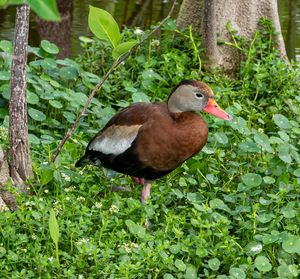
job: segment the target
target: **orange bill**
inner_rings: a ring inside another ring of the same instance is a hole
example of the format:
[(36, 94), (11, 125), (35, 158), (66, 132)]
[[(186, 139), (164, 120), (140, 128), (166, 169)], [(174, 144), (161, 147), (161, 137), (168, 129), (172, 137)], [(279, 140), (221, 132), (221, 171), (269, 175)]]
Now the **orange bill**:
[(204, 109), (203, 111), (204, 111), (217, 117), (222, 119), (232, 121), (233, 118), (225, 111), (220, 108), (217, 103), (214, 99), (215, 98), (209, 98), (208, 104), (207, 105)]

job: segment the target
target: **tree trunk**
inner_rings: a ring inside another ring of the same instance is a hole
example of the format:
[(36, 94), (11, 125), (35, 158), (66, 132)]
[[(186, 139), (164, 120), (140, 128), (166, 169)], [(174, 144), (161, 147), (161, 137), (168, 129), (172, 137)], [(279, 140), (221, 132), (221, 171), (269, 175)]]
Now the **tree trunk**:
[(70, 50), (71, 28), (71, 20), (72, 4), (72, 0), (57, 0), (57, 6), (61, 16), (61, 20), (58, 22), (45, 21), (37, 17), (36, 19), (38, 27), (38, 32), (41, 39), (46, 39), (56, 44), (60, 49), (58, 56), (58, 58), (63, 58), (70, 57)]
[(14, 50), (11, 69), (11, 83), (9, 107), (9, 140), (11, 152), (10, 169), (10, 174), (15, 184), (23, 184), (24, 181), (32, 175), (32, 167), (30, 157), (28, 138), (27, 112), (26, 93), (26, 73), (27, 53), (29, 22), (29, 13), (30, 9), (28, 5), (17, 6), (14, 41)]
[[(239, 34), (250, 40), (254, 34), (257, 28), (257, 24), (260, 18), (264, 17), (272, 20), (276, 30), (279, 34), (277, 38), (278, 46), (282, 58), (286, 58), (286, 52), (281, 30), (278, 13), (277, 0), (221, 0), (217, 1), (213, 0), (183, 0), (179, 13), (176, 25), (180, 28), (192, 25), (196, 34), (203, 36), (203, 43), (205, 48), (205, 52), (209, 61), (214, 63), (226, 72), (230, 73), (236, 70), (240, 63), (241, 57), (237, 49), (226, 45), (221, 45), (217, 46), (216, 41), (216, 33), (221, 41), (230, 41), (231, 39), (226, 27), (227, 21), (231, 22), (233, 29), (237, 30)], [(213, 10), (214, 15), (210, 14)]]

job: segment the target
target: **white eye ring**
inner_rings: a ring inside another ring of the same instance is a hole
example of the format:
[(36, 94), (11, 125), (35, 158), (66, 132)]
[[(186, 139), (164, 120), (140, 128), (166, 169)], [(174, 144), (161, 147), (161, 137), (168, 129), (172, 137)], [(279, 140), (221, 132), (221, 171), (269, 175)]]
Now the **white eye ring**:
[(197, 92), (196, 91), (195, 96), (197, 99), (202, 99), (204, 97), (202, 93), (201, 92)]

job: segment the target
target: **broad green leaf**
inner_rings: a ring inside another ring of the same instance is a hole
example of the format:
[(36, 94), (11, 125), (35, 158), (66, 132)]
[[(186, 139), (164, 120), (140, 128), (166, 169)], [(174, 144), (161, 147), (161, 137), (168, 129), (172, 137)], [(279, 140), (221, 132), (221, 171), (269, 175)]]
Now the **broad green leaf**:
[(147, 95), (141, 92), (139, 93), (137, 92), (132, 94), (132, 99), (134, 103), (139, 102), (150, 102), (150, 101)]
[(0, 7), (5, 5), (6, 4), (8, 0), (0, 0)]
[(210, 207), (214, 209), (220, 209), (228, 212), (232, 212), (231, 211), (229, 208), (221, 199), (216, 198), (210, 201)]
[(211, 269), (215, 271), (217, 271), (219, 269), (220, 265), (220, 260), (219, 262), (218, 258), (213, 258), (209, 260), (208, 261), (208, 265), (210, 268)]
[(252, 241), (246, 245), (245, 248), (244, 248), (247, 255), (252, 256), (260, 253), (261, 252), (263, 247), (261, 243), (259, 242)]
[(260, 133), (256, 133), (258, 134), (255, 134), (254, 138), (255, 142), (261, 146), (267, 151), (271, 153), (273, 152), (273, 149), (270, 144), (269, 139), (267, 135)]
[(41, 186), (43, 186), (49, 183), (53, 178), (53, 169), (48, 165), (41, 165), (41, 167), (39, 171), (40, 180)]
[(245, 279), (246, 277), (246, 275), (243, 269), (239, 268), (231, 267), (229, 271), (229, 273), (233, 278), (240, 279)]
[(297, 177), (300, 177), (300, 168), (299, 168), (295, 170), (294, 170), (293, 174)]
[(255, 259), (255, 263), (254, 263), (256, 268), (260, 271), (264, 273), (269, 271), (273, 268), (272, 267), (267, 257), (263, 256), (259, 256)]
[(164, 275), (163, 279), (175, 279), (175, 277), (169, 273), (168, 273), (164, 274)]
[(29, 134), (28, 136), (30, 144), (40, 144), (40, 139), (34, 135), (33, 134)]
[(186, 269), (186, 265), (182, 260), (176, 259), (175, 261), (175, 265), (179, 271), (185, 271)]
[(131, 233), (135, 236), (140, 238), (144, 238), (146, 234), (145, 228), (142, 226), (133, 222), (132, 220), (126, 220), (125, 223), (128, 228), (130, 232)]
[(289, 235), (286, 240), (282, 243), (282, 248), (288, 253), (296, 253), (300, 254), (300, 237), (291, 235)]
[(57, 245), (59, 238), (59, 228), (58, 224), (53, 208), (51, 208), (50, 212), (49, 225), (50, 235), (54, 243)]
[(214, 136), (216, 140), (218, 143), (226, 145), (228, 142), (228, 138), (225, 133), (221, 132), (218, 132), (214, 134)]
[(274, 114), (273, 119), (276, 125), (279, 127), (283, 129), (288, 129), (292, 128), (292, 126), (290, 122), (284, 115), (278, 114)]
[(277, 149), (278, 155), (281, 160), (286, 163), (289, 164), (292, 162), (292, 158), (289, 152), (290, 150), (289, 151), (289, 146), (286, 144), (282, 144), (277, 147)]
[(57, 108), (59, 109), (63, 107), (63, 106), (59, 101), (53, 100), (49, 100), (49, 103), (52, 107)]
[(244, 184), (245, 184), (250, 187), (254, 187), (258, 186), (262, 183), (262, 179), (260, 175), (258, 174), (252, 173), (248, 173), (244, 175), (241, 178)]
[(42, 40), (40, 44), (42, 49), (46, 52), (52, 54), (57, 54), (59, 53), (59, 49), (56, 45), (52, 43), (47, 40)]
[(267, 234), (268, 235), (264, 235), (262, 238), (262, 242), (267, 245), (275, 242), (278, 240), (278, 236), (277, 235)]
[(1, 48), (4, 52), (8, 53), (12, 53), (13, 51), (13, 46), (11, 41), (3, 40), (1, 40), (0, 43), (0, 50)]
[(39, 99), (38, 95), (37, 95), (34, 93), (30, 91), (28, 91), (27, 94), (27, 102), (30, 104), (37, 104), (39, 103)]
[(115, 59), (117, 59), (129, 51), (130, 51), (133, 46), (137, 44), (137, 41), (128, 41), (130, 42), (125, 42), (118, 45), (113, 49), (112, 53), (112, 57)]
[(59, 74), (62, 79), (71, 80), (73, 80), (77, 78), (78, 76), (78, 72), (76, 68), (71, 66), (65, 66), (67, 67), (63, 67), (59, 69)]
[(267, 184), (271, 184), (275, 183), (276, 180), (272, 177), (268, 176), (264, 176), (266, 177), (263, 177), (263, 181)]
[(0, 80), (2, 80), (6, 81), (10, 80), (10, 71), (0, 71)]
[(31, 8), (37, 15), (45, 20), (57, 21), (60, 20), (60, 15), (57, 7), (56, 0), (44, 0), (40, 1), (34, 0), (27, 0), (30, 5)]
[(189, 264), (187, 267), (185, 277), (187, 279), (197, 279), (197, 273), (196, 269), (193, 265)]
[(116, 48), (119, 43), (121, 39), (121, 37), (118, 25), (111, 14), (106, 11), (102, 9), (96, 8), (90, 5), (89, 8), (89, 12), (88, 21), (89, 27), (93, 34), (98, 38), (107, 42), (109, 42), (113, 49)]
[(33, 108), (29, 108), (28, 113), (31, 118), (37, 121), (44, 121), (46, 119), (46, 115), (42, 112)]

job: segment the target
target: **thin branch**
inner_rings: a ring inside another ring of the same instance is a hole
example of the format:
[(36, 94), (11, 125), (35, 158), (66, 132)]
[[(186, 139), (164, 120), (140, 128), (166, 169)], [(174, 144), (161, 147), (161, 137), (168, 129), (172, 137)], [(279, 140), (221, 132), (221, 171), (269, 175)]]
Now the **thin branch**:
[(121, 57), (116, 61), (115, 61), (111, 67), (101, 80), (96, 86), (91, 93), (82, 111), (78, 116), (76, 120), (72, 126), (68, 131), (60, 143), (54, 155), (51, 160), (52, 164), (54, 162), (61, 151), (63, 146), (68, 139), (72, 134), (77, 127), (79, 123), (81, 118), (87, 115), (87, 109), (95, 95), (101, 88), (104, 83), (113, 72), (119, 67), (121, 63), (128, 59), (128, 57), (132, 55), (145, 41), (164, 25), (166, 21), (170, 18), (174, 10), (176, 3), (177, 5), (177, 0), (174, 0), (173, 4), (168, 14), (155, 29), (154, 29), (143, 39), (138, 43), (128, 52)]

